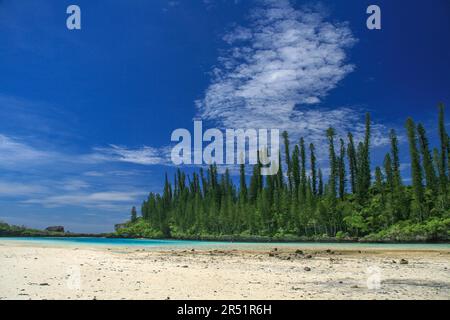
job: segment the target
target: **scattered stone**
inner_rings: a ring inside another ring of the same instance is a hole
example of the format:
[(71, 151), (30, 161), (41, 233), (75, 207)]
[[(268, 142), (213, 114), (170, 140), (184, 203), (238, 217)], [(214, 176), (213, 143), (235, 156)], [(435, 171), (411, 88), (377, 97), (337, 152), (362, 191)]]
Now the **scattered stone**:
[(307, 259), (311, 259), (312, 257), (312, 255), (306, 255), (305, 258)]
[(274, 257), (276, 255), (274, 253), (270, 252), (269, 255), (270, 257)]
[(394, 260), (391, 261), (393, 262), (391, 263), (396, 264), (396, 261)]
[(295, 253), (298, 254), (303, 255), (303, 251), (301, 250), (296, 250)]
[(311, 268), (307, 267), (305, 267), (304, 270), (308, 272), (311, 271)]
[(358, 285), (354, 285), (352, 286), (350, 287), (352, 288), (359, 288)]
[(278, 248), (274, 248), (273, 251), (277, 252), (278, 250)]
[(47, 283), (41, 283), (38, 285), (43, 286), (49, 286), (49, 284)]
[(187, 265), (183, 265), (182, 268), (188, 268), (188, 266)]
[(405, 259), (401, 259), (400, 262), (400, 264), (404, 265), (408, 264), (408, 261)]

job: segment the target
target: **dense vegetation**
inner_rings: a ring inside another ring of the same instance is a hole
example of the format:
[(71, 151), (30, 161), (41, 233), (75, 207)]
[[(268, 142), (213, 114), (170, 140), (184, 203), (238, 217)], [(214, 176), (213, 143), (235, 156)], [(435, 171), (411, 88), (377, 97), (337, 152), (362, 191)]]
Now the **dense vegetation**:
[(285, 172), (279, 171), (276, 175), (263, 177), (260, 173), (261, 164), (255, 165), (248, 185), (246, 179), (245, 166), (241, 164), (239, 186), (234, 185), (228, 170), (220, 176), (216, 165), (189, 176), (178, 170), (172, 185), (166, 176), (163, 194), (151, 193), (142, 206), (142, 217), (137, 217), (136, 208), (132, 210), (131, 221), (116, 232), (120, 235), (144, 237), (274, 239), (323, 239), (328, 238), (345, 239), (356, 238), (374, 241), (411, 241), (450, 240), (450, 140), (445, 128), (444, 107), (440, 104), (438, 126), (440, 146), (431, 150), (424, 126), (416, 123), (410, 118), (405, 122), (410, 153), (411, 183), (402, 182), (397, 133), (393, 130), (389, 131), (390, 151), (385, 156), (383, 164), (371, 171), (370, 149), (371, 143), (371, 125), (370, 114), (366, 115), (364, 139), (357, 144), (350, 132), (346, 138), (338, 138), (334, 129), (330, 127), (326, 132), (329, 154), (329, 176), (326, 182), (318, 165), (315, 144), (307, 145), (303, 138), (291, 149), (288, 133), (283, 132)]
[(0, 221), (0, 237), (110, 237), (115, 235), (113, 234), (97, 234), (77, 233), (73, 233), (68, 231), (64, 232), (43, 230), (29, 228), (25, 226), (10, 225), (10, 224)]
[(49, 236), (47, 237), (54, 236), (62, 236), (65, 234), (61, 232), (42, 231), (44, 230), (31, 229), (24, 226), (20, 226), (10, 225), (4, 222), (0, 221), (0, 237), (20, 237)]

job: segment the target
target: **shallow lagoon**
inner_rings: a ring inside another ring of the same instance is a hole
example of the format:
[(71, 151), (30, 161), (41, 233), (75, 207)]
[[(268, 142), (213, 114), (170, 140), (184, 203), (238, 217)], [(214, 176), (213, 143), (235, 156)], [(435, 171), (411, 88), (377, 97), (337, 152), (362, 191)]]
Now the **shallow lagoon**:
[(311, 242), (295, 242), (287, 243), (272, 242), (268, 243), (254, 242), (228, 242), (206, 241), (180, 240), (161, 240), (139, 239), (96, 238), (92, 237), (76, 238), (62, 238), (52, 237), (48, 238), (36, 237), (13, 238), (9, 237), (7, 238), (0, 238), (0, 244), (7, 242), (12, 242), (28, 244), (46, 244), (53, 245), (84, 246), (123, 247), (138, 247), (161, 248), (192, 249), (192, 248), (207, 249), (211, 248), (224, 249), (248, 249), (281, 247), (288, 248), (323, 249), (361, 249), (365, 248), (395, 250), (435, 250), (450, 249), (450, 244), (442, 243), (403, 243), (399, 244), (383, 243), (333, 243)]

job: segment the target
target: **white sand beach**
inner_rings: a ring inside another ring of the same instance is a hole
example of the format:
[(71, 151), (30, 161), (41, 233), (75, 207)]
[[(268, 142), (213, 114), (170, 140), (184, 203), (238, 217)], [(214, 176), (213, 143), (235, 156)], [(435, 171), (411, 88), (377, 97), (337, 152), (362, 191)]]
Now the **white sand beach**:
[(21, 243), (12, 241), (0, 241), (0, 299), (297, 299), (450, 299), (450, 250), (381, 250), (373, 249), (328, 251), (324, 250), (305, 250), (301, 253), (294, 248), (250, 250), (174, 249), (100, 247), (78, 246), (80, 247)]

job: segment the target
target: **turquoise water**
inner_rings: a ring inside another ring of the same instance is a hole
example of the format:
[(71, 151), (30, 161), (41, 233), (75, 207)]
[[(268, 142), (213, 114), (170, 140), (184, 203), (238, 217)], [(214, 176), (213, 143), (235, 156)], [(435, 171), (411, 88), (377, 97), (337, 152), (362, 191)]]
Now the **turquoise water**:
[(138, 247), (161, 248), (176, 248), (181, 249), (204, 248), (222, 248), (226, 249), (241, 248), (263, 248), (284, 247), (288, 248), (323, 249), (335, 249), (368, 248), (413, 250), (418, 249), (436, 250), (443, 249), (450, 249), (450, 244), (392, 244), (370, 243), (314, 243), (310, 242), (288, 243), (274, 243), (228, 242), (198, 241), (178, 240), (158, 240), (136, 239), (89, 238), (50, 238), (29, 237), (25, 238), (0, 238), (0, 244), (10, 242), (34, 244), (62, 245), (77, 246), (92, 246), (115, 247)]

